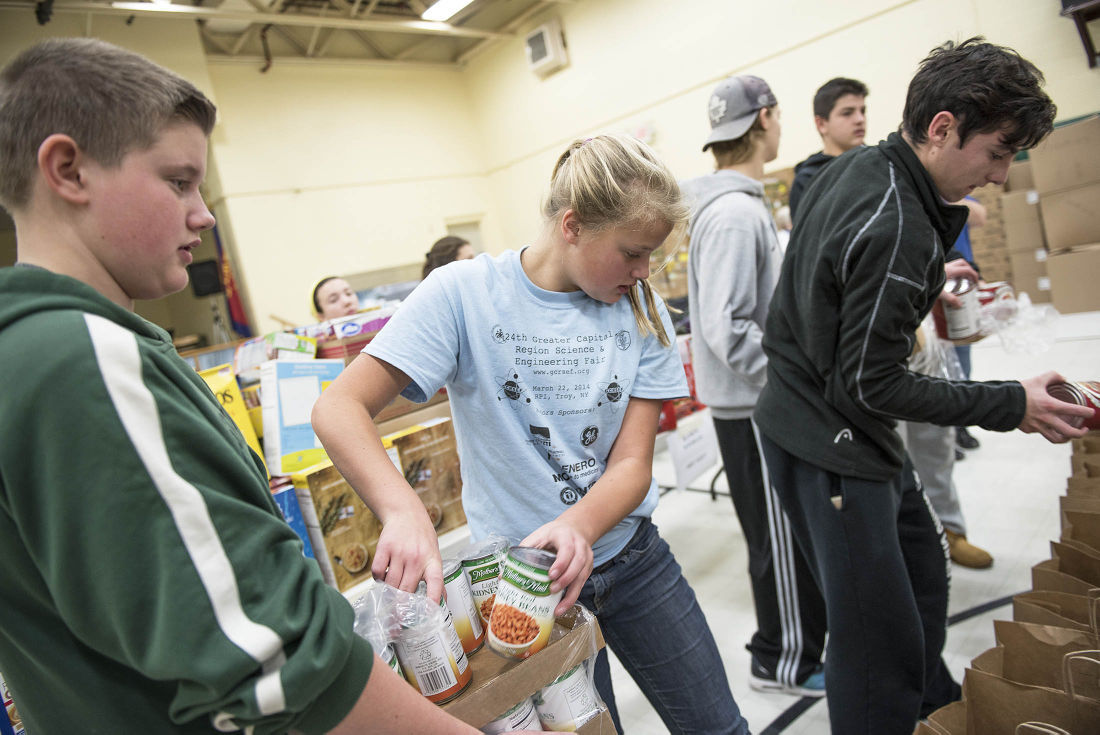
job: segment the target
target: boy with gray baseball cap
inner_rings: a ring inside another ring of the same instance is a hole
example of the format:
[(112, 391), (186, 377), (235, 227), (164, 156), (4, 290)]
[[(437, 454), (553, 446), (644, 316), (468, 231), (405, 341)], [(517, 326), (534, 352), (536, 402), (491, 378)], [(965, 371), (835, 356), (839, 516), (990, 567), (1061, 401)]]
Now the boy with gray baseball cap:
[(711, 131), (702, 148), (715, 156), (717, 171), (682, 183), (685, 196), (692, 204), (689, 258), (689, 305), (693, 334), (692, 347), (698, 395), (711, 409), (732, 499), (748, 546), (750, 576), (758, 626), (747, 647), (752, 654), (749, 683), (755, 690), (821, 697), (825, 694), (821, 660), (826, 627), (824, 604), (803, 554), (796, 547), (777, 495), (768, 482), (752, 416), (766, 377), (766, 359), (762, 347), (763, 327), (782, 258), (762, 182), (764, 164), (776, 158), (780, 135), (779, 111), (775, 95), (762, 78), (743, 74), (721, 81), (707, 103)]

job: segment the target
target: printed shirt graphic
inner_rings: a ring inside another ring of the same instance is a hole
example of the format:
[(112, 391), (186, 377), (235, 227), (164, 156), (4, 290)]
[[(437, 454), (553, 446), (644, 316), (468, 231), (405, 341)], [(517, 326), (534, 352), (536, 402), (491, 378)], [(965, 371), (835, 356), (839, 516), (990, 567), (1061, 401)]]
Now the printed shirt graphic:
[[(364, 351), (401, 369), (412, 379), (403, 396), (421, 402), (445, 384), (448, 390), (461, 462), (464, 507), (474, 539), (496, 532), (520, 540), (579, 500), (604, 472), (609, 453), (620, 428), (628, 398), (667, 399), (688, 394), (682, 363), (674, 347), (663, 348), (655, 336), (641, 338), (627, 298), (609, 306), (580, 292), (558, 293), (538, 289), (523, 272), (518, 251), (508, 251), (495, 258), (485, 255), (437, 269), (405, 300), (394, 317)], [(649, 492), (639, 507), (593, 546), (597, 565), (611, 558), (627, 544), (640, 518), (650, 516), (657, 503), (656, 482), (651, 480)], [(658, 298), (658, 309), (669, 336), (674, 332), (665, 306)]]

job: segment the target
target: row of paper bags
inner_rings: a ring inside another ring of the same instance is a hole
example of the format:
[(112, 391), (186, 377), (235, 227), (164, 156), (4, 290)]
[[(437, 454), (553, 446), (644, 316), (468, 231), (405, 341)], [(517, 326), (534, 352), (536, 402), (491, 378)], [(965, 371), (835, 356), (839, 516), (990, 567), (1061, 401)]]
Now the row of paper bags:
[(1060, 498), (1061, 540), (1051, 543), (1052, 557), (1032, 567), (1032, 590), (1013, 597), (1013, 621), (994, 621), (996, 646), (974, 658), (963, 680), (963, 699), (938, 710), (918, 725), (914, 735), (1100, 735), (1100, 432), (1095, 432), (1074, 441), (1067, 495)]

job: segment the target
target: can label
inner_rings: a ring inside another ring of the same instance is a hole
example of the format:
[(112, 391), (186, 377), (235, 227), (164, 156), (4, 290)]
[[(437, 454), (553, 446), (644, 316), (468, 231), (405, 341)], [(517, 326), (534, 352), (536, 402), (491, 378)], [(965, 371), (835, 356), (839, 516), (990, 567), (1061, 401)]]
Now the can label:
[(472, 673), (449, 613), (442, 627), (426, 625), (408, 630), (395, 642), (395, 649), (406, 679), (429, 700), (438, 704), (451, 700), (465, 690), (472, 678)]
[(981, 330), (979, 321), (980, 313), (978, 292), (968, 280), (959, 280), (951, 290), (959, 298), (960, 306), (945, 305), (945, 314), (947, 338), (951, 340), (966, 340), (977, 336)]
[(461, 564), (454, 562), (445, 565), (444, 578), (446, 605), (453, 617), (455, 629), (462, 643), (463, 650), (469, 655), (484, 646), (485, 630), (476, 606), (468, 579)]
[(405, 676), (398, 659), (392, 643), (387, 643), (383, 649), (378, 654), (380, 659), (390, 668), (403, 678)]
[(553, 554), (542, 550), (515, 547), (509, 553), (503, 567), (489, 628), (489, 645), (496, 652), (509, 658), (524, 659), (543, 649), (548, 644), (554, 623), (554, 610), (561, 598), (563, 592), (552, 593), (548, 571), (555, 558)]
[(23, 735), (25, 731), (23, 727), (21, 717), (15, 704), (12, 699), (10, 692), (1, 674), (0, 677), (0, 695), (3, 701), (3, 711), (0, 715), (0, 732), (6, 733), (10, 732), (14, 735)]
[(486, 735), (497, 735), (501, 733), (516, 731), (542, 730), (533, 699), (528, 697), (497, 718), (482, 727), (480, 731)]
[(574, 731), (600, 713), (600, 704), (585, 666), (580, 664), (534, 695), (534, 701), (539, 720), (544, 729), (551, 731)]
[(468, 579), (472, 595), (482, 626), (487, 627), (495, 599), (501, 567), (501, 555), (495, 552), (475, 558), (462, 560), (462, 567), (466, 574)]

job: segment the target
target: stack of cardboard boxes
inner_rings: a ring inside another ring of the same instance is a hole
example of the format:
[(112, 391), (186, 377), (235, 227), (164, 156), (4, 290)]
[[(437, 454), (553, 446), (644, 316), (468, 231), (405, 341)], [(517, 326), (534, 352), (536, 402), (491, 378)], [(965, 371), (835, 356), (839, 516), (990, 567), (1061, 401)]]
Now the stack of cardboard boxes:
[(1051, 303), (1062, 313), (1100, 310), (1100, 289), (1096, 286), (1100, 274), (1100, 114), (1058, 128), (1029, 154), (1034, 188), (1024, 193), (1025, 202), (1020, 208), (1036, 206), (1047, 252), (1045, 267), (1049, 280)]
[(1038, 196), (1034, 187), (1031, 161), (1012, 163), (1000, 202), (1005, 246), (1008, 256), (1012, 284), (1017, 292), (1026, 292), (1033, 303), (1046, 303), (1051, 301), (1050, 283), (1046, 268), (1048, 252), (1041, 222)]

